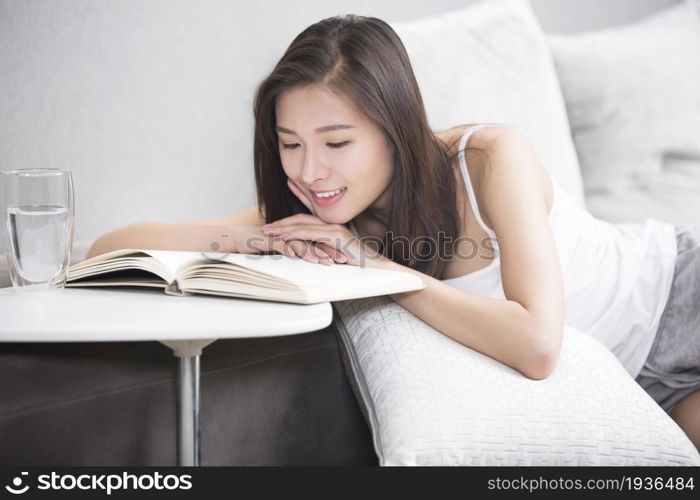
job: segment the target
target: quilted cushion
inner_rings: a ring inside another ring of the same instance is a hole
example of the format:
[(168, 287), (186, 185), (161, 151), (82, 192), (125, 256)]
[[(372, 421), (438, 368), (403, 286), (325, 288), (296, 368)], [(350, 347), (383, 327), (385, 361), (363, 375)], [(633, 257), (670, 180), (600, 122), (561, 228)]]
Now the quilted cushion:
[(586, 465), (700, 465), (700, 455), (682, 430), (628, 374), (611, 352), (594, 338), (566, 326), (559, 365), (547, 379), (539, 380), (529, 379), (510, 367), (463, 345), (442, 334), (385, 296), (380, 296), (333, 303), (348, 375), (371, 430), (380, 465), (581, 466)]

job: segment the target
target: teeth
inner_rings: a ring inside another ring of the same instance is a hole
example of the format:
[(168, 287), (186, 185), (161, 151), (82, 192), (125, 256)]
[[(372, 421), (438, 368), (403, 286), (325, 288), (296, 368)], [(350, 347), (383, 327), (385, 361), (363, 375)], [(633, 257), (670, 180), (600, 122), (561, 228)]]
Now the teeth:
[(334, 196), (340, 193), (345, 188), (340, 188), (340, 189), (330, 192), (322, 193), (315, 193), (316, 196), (322, 198), (326, 198)]

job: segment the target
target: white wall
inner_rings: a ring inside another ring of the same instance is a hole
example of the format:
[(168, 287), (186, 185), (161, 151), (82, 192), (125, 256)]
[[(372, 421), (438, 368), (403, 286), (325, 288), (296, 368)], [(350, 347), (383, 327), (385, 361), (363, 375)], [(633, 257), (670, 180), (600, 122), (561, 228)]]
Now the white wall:
[[(270, 71), (294, 36), (311, 23), (332, 15), (352, 12), (398, 22), (460, 7), (472, 2), (460, 0), (343, 0), (298, 0), (255, 2), (207, 0), (0, 0), (0, 170), (40, 167), (67, 168), (73, 171), (76, 203), (76, 241), (91, 240), (105, 232), (139, 220), (171, 222), (229, 214), (255, 203), (252, 167), (252, 100), (255, 86)], [(532, 0), (545, 31), (578, 31), (636, 19), (676, 0)]]

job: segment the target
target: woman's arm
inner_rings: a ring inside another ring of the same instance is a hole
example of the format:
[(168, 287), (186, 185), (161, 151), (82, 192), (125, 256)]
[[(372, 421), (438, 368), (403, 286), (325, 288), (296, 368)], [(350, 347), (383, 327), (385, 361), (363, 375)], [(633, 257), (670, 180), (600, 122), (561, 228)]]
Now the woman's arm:
[(114, 250), (127, 248), (144, 249), (177, 250), (203, 252), (233, 252), (237, 251), (235, 247), (237, 236), (237, 227), (232, 225), (173, 224), (154, 222), (138, 222), (117, 229), (101, 236), (94, 241), (87, 254), (86, 259)]
[(152, 222), (140, 222), (128, 225), (105, 234), (96, 239), (89, 250), (86, 259), (115, 249), (131, 248), (192, 251), (203, 252), (247, 252), (242, 243), (242, 237), (256, 237), (268, 239), (258, 229), (262, 224), (257, 206), (253, 206), (245, 210), (222, 218), (195, 220), (180, 224)]
[(538, 379), (547, 377), (556, 367), (564, 328), (564, 291), (559, 259), (549, 224), (541, 165), (527, 138), (515, 129), (489, 127), (474, 132), (473, 136), (488, 153), (488, 163), (484, 166), (475, 189), (480, 199), (481, 212), (497, 235), (500, 251), (502, 284), (506, 300), (482, 296), (452, 286), (419, 272), (389, 261), (388, 268), (415, 273), (426, 283), (425, 289), (391, 295), (393, 300), (436, 329), (454, 339), (519, 371), (529, 378)]

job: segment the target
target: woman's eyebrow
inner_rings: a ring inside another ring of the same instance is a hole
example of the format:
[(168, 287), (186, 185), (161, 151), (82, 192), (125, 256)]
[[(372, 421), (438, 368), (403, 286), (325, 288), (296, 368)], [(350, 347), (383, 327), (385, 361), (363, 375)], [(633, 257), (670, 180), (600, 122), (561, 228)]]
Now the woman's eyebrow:
[[(320, 127), (314, 130), (316, 133), (320, 133), (338, 130), (348, 129), (356, 127), (352, 125), (342, 124), (335, 124), (333, 125), (329, 125)], [(296, 135), (298, 134), (296, 132), (284, 127), (278, 125), (276, 128), (277, 132), (279, 132)]]

